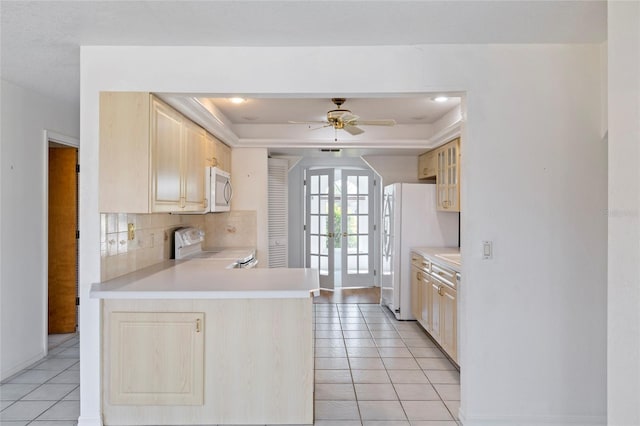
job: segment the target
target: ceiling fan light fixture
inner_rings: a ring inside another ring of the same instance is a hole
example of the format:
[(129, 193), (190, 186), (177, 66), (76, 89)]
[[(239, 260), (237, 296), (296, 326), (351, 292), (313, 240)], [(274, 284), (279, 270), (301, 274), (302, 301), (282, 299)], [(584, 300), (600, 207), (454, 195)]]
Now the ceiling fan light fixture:
[(246, 100), (246, 99), (239, 97), (232, 97), (228, 99), (230, 100), (229, 101), (234, 104), (241, 104), (245, 102)]
[(444, 102), (448, 101), (449, 98), (445, 96), (439, 96), (432, 98), (435, 102), (443, 103)]

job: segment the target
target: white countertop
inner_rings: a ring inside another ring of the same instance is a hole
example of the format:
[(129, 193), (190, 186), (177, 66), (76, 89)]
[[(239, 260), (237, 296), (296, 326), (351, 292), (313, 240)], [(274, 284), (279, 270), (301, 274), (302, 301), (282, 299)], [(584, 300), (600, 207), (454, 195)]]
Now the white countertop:
[(319, 294), (319, 279), (318, 270), (307, 268), (283, 268), (225, 269), (229, 264), (228, 260), (193, 259), (189, 260), (171, 260), (100, 283), (92, 284), (90, 298), (105, 299), (184, 299), (202, 298), (206, 299), (299, 298), (309, 298), (312, 291), (314, 296)]
[(436, 264), (440, 264), (454, 270), (459, 273), (461, 272), (461, 265), (458, 264), (439, 256), (440, 255), (455, 254), (460, 254), (460, 250), (459, 247), (412, 247), (411, 251), (415, 252), (429, 259)]

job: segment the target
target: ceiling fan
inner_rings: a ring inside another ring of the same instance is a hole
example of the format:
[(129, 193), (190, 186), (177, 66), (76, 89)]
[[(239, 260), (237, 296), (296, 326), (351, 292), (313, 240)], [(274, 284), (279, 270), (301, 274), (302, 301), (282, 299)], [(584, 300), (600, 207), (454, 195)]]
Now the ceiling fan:
[(288, 121), (292, 124), (324, 124), (314, 130), (331, 126), (337, 130), (343, 130), (352, 135), (358, 135), (364, 133), (364, 130), (358, 127), (371, 125), (382, 126), (393, 126), (397, 123), (393, 119), (375, 120), (361, 120), (359, 116), (355, 115), (349, 110), (341, 108), (342, 104), (344, 104), (346, 100), (345, 98), (332, 98), (331, 101), (338, 107), (327, 112), (327, 119), (322, 121)]

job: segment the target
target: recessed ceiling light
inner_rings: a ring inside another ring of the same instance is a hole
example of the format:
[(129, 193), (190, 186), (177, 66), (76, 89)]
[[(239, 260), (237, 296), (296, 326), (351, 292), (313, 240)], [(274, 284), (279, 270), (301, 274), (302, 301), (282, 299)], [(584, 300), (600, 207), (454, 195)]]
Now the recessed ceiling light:
[(238, 97), (233, 97), (228, 99), (235, 104), (240, 104), (246, 101), (244, 98)]
[(243, 116), (242, 118), (245, 120), (250, 121), (254, 121), (259, 119), (259, 117), (255, 116)]
[(432, 99), (435, 100), (433, 101), (443, 103), (441, 102), (446, 102), (449, 98), (445, 96), (439, 96)]
[(419, 116), (415, 116), (411, 117), (411, 119), (419, 121), (417, 120), (423, 120), (427, 118), (427, 116), (425, 115), (421, 115)]

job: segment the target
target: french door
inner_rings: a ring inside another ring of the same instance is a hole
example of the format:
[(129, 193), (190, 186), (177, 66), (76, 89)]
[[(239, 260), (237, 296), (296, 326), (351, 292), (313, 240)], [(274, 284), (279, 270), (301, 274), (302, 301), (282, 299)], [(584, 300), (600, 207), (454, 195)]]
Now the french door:
[(334, 289), (334, 226), (335, 222), (334, 199), (334, 169), (329, 169), (308, 170), (306, 182), (306, 216), (305, 220), (306, 256), (306, 266), (319, 270), (320, 284), (321, 288)]
[(319, 270), (321, 288), (333, 289), (337, 286), (344, 287), (371, 286), (374, 278), (373, 251), (374, 212), (373, 205), (373, 177), (370, 171), (358, 170), (315, 169), (307, 171), (306, 188), (306, 216), (305, 220), (306, 258), (306, 266)]

